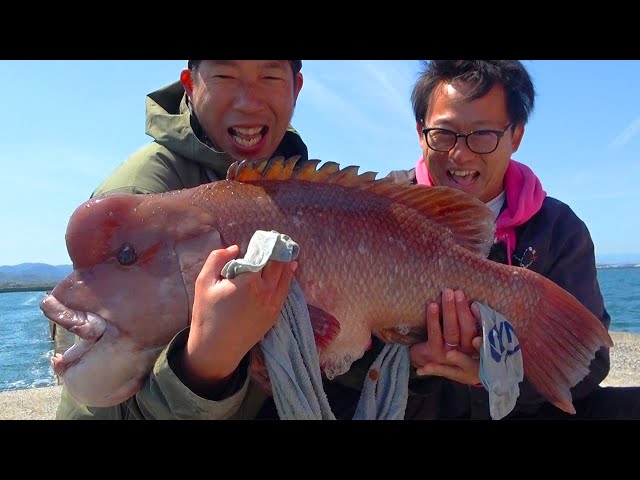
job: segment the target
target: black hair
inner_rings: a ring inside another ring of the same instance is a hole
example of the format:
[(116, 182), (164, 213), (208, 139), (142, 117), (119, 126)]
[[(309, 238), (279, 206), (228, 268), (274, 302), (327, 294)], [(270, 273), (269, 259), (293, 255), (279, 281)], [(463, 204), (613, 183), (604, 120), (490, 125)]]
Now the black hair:
[[(288, 60), (291, 64), (294, 74), (296, 74), (301, 70), (302, 66), (302, 60)], [(188, 67), (191, 71), (192, 70), (196, 69), (201, 61), (202, 60), (188, 60)]]
[(422, 62), (422, 70), (410, 96), (415, 117), (417, 123), (423, 123), (431, 102), (433, 93), (436, 87), (443, 83), (464, 82), (472, 87), (465, 100), (473, 100), (483, 96), (497, 83), (501, 84), (505, 89), (507, 100), (507, 112), (514, 126), (520, 123), (525, 125), (534, 107), (534, 100), (536, 93), (530, 76), (523, 64), (516, 60), (432, 60)]

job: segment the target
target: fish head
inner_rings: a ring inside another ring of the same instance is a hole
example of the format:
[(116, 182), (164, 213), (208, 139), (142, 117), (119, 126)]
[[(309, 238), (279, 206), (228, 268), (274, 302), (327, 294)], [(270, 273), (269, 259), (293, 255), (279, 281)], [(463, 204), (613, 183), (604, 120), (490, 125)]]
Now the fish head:
[(180, 330), (188, 326), (191, 317), (195, 280), (209, 252), (221, 246), (220, 234), (211, 225), (209, 214), (175, 194), (151, 195), (115, 194), (91, 199), (77, 208), (70, 218), (66, 233), (67, 250), (73, 263), (73, 271), (55, 287), (40, 305), (45, 316), (78, 337), (79, 341), (62, 355), (52, 358), (53, 368), (76, 399), (90, 406), (110, 406), (127, 399), (140, 388), (161, 351)]

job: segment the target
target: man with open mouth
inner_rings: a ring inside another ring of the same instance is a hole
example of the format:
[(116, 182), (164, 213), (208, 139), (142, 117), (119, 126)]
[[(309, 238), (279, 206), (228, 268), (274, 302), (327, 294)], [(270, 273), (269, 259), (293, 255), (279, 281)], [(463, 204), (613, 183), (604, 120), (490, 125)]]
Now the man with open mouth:
[[(176, 81), (146, 95), (146, 133), (153, 139), (150, 143), (132, 154), (92, 193), (92, 197), (119, 193), (138, 194), (154, 194), (190, 188), (225, 178), (229, 167), (235, 161), (252, 160), (277, 156), (308, 158), (307, 147), (291, 123), (298, 96), (303, 85), (302, 60), (189, 60)], [(192, 327), (189, 345), (175, 345), (171, 354), (165, 354), (159, 364), (158, 380), (163, 386), (159, 394), (151, 393), (145, 402), (156, 410), (164, 408), (163, 399), (167, 397), (178, 398), (181, 407), (193, 400), (198, 405), (191, 405), (193, 412), (205, 411), (215, 402), (211, 402), (211, 358), (205, 335)], [(116, 307), (96, 303), (98, 292), (91, 291), (84, 279), (79, 279), (75, 288), (49, 297), (45, 304), (51, 316), (65, 319), (67, 325), (83, 325), (72, 330), (79, 336), (79, 341), (66, 352), (59, 352), (52, 361), (57, 373), (73, 375), (73, 369), (86, 353), (98, 345), (102, 336), (111, 334), (109, 319), (102, 316)], [(89, 408), (76, 399), (64, 387), (57, 415), (58, 419), (99, 418), (138, 418), (144, 416), (135, 401), (112, 408)], [(115, 255), (123, 266), (137, 261), (135, 248), (127, 246)], [(127, 373), (125, 355), (113, 359), (112, 369)], [(125, 285), (108, 285), (109, 277), (100, 276), (101, 287), (121, 289), (123, 297), (128, 293)], [(266, 310), (279, 311), (281, 305), (261, 310), (254, 308), (252, 322), (259, 323)], [(247, 292), (240, 288), (234, 295), (236, 304), (246, 304)], [(168, 301), (180, 307), (178, 299), (149, 298), (147, 305)], [(169, 365), (169, 357), (179, 359), (180, 377), (174, 375), (175, 365)], [(231, 381), (224, 384), (233, 392), (236, 385)], [(84, 288), (88, 293), (81, 295), (77, 292)]]

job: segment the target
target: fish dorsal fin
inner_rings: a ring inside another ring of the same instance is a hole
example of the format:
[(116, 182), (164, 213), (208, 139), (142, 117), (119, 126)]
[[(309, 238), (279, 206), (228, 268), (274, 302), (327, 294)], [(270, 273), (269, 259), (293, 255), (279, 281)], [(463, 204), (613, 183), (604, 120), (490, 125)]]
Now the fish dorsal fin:
[(341, 168), (336, 162), (326, 162), (321, 165), (321, 160), (299, 161), (299, 155), (290, 158), (278, 157), (260, 160), (235, 162), (228, 168), (227, 179), (247, 183), (254, 183), (267, 180), (282, 181), (291, 180), (340, 185), (344, 187), (370, 192), (417, 211), (445, 229), (457, 243), (471, 251), (486, 257), (494, 241), (495, 224), (492, 212), (484, 203), (468, 194), (459, 190), (442, 186), (430, 187), (388, 177), (376, 179), (377, 172), (358, 173), (359, 166), (352, 166)]

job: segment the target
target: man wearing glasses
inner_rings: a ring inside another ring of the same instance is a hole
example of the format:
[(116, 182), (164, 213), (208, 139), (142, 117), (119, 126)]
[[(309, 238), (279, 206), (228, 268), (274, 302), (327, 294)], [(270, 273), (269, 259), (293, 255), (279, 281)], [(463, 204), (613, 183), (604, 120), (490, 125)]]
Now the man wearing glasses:
[[(425, 63), (411, 95), (417, 132), (423, 154), (413, 170), (392, 172), (390, 176), (409, 179), (417, 184), (446, 186), (462, 190), (481, 200), (493, 211), (496, 222), (496, 237), (489, 258), (498, 262), (530, 269), (545, 276), (575, 296), (609, 328), (610, 317), (605, 308), (597, 280), (593, 241), (586, 226), (567, 205), (546, 195), (539, 180), (530, 168), (512, 159), (522, 140), (526, 123), (534, 105), (535, 90), (528, 73), (520, 61), (435, 60)], [(407, 417), (489, 419), (488, 394), (480, 382), (479, 350), (482, 343), (481, 330), (476, 327), (480, 312), (471, 310), (463, 292), (444, 289), (441, 304), (432, 304), (425, 316), (430, 339), (411, 348), (411, 359), (417, 375), (412, 380)], [(608, 349), (601, 349), (591, 364), (590, 373), (571, 390), (577, 415), (569, 415), (549, 403), (525, 380), (520, 386), (518, 401), (508, 418), (640, 418), (640, 388), (602, 388), (598, 385), (608, 374), (610, 365)]]

